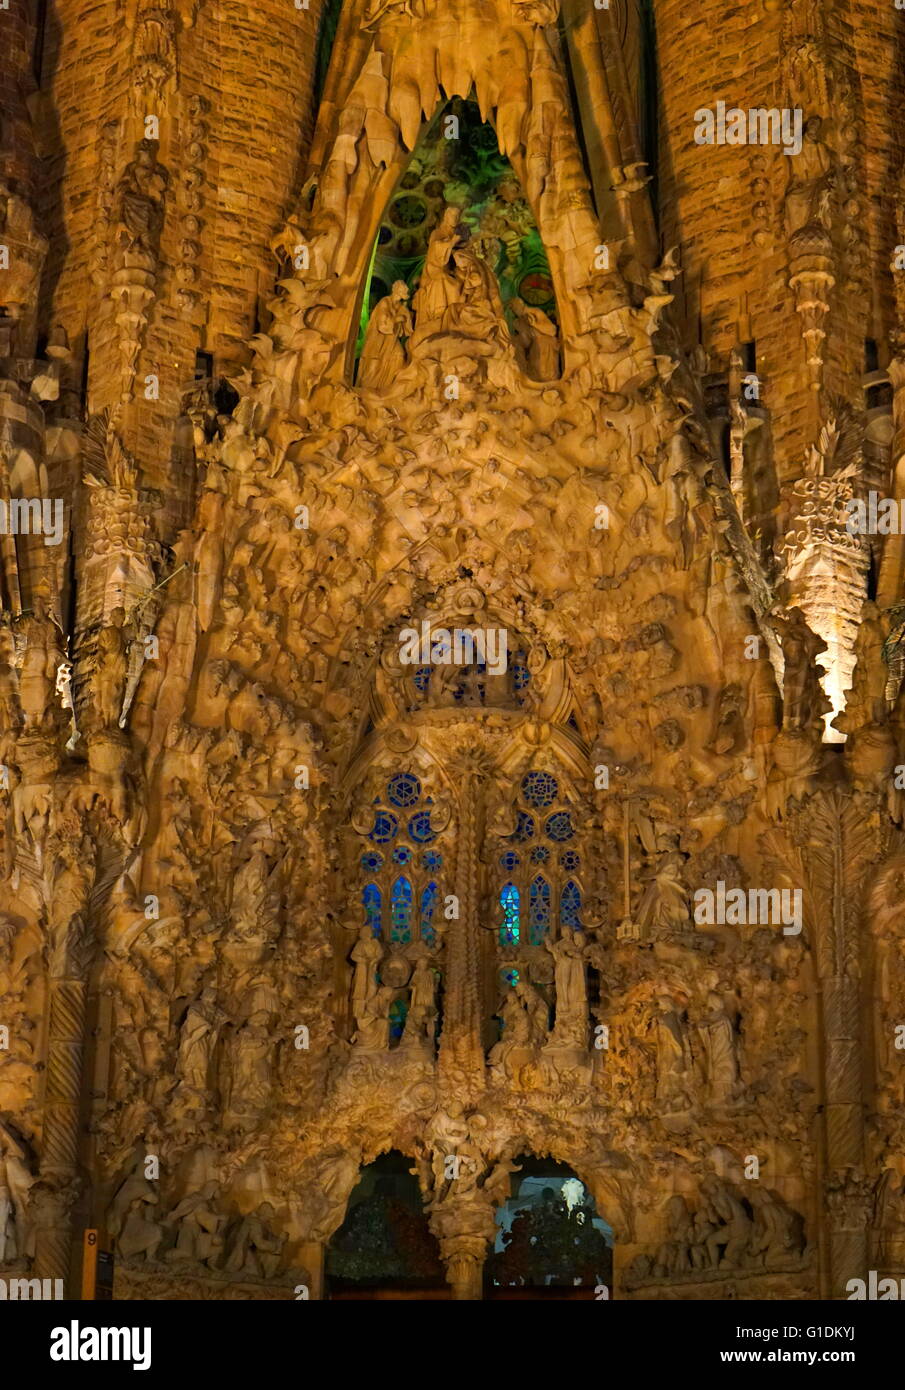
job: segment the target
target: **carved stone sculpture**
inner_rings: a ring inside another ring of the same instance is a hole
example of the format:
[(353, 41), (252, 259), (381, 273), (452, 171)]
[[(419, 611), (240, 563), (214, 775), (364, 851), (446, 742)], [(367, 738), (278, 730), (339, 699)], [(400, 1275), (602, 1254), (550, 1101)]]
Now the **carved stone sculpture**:
[(405, 304), (409, 290), (403, 280), (393, 283), (390, 295), (379, 301), (369, 319), (359, 365), (358, 385), (371, 390), (384, 390), (393, 386), (406, 362), (405, 351), (401, 340), (412, 335), (412, 318)]

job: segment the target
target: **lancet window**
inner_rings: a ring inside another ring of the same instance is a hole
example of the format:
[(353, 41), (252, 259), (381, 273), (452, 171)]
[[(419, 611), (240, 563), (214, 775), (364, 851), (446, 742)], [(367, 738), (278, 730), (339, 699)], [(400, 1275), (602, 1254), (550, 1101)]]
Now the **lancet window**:
[(440, 898), (440, 875), (443, 868), (443, 853), (436, 845), (438, 833), (430, 820), (434, 799), (425, 793), (420, 779), (412, 772), (398, 771), (388, 779), (383, 797), (376, 798), (373, 804), (373, 824), (365, 836), (367, 844), (360, 857), (360, 867), (363, 873), (361, 900), (364, 921), (370, 925), (373, 936), (391, 944), (405, 945), (419, 940), (432, 949), (436, 946)]
[(505, 963), (501, 972), (504, 984), (514, 984), (520, 977), (517, 960), (538, 956), (538, 949), (567, 931), (583, 931), (581, 874), (582, 864), (572, 812), (558, 777), (545, 770), (531, 770), (522, 777), (516, 802), (514, 831), (504, 839), (498, 863), (499, 944)]

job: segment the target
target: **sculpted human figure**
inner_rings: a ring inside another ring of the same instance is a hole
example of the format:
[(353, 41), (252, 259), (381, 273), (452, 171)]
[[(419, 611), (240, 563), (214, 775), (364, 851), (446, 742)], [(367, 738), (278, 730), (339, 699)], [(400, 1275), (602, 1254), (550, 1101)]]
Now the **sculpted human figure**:
[(30, 1190), (37, 1180), (31, 1171), (25, 1146), (7, 1126), (0, 1121), (0, 1219), (0, 1238), (8, 1242), (8, 1252), (15, 1247), (16, 1255), (8, 1253), (7, 1258), (11, 1260), (24, 1254), (29, 1240), (28, 1219)]
[(353, 1041), (357, 1047), (369, 1050), (383, 1050), (389, 1046), (389, 1008), (396, 991), (393, 986), (383, 985), (376, 987), (365, 1000), (356, 1018), (358, 1026)]
[(579, 1011), (584, 1015), (587, 1007), (587, 997), (583, 934), (578, 931), (565, 931), (559, 940), (553, 941), (547, 940), (545, 944), (554, 961), (557, 1023), (562, 1015), (572, 1015)]
[(178, 1073), (185, 1084), (199, 1091), (207, 1091), (209, 1083), (211, 1064), (217, 1039), (224, 1016), (217, 1007), (215, 991), (209, 987), (204, 989), (199, 999), (190, 1005), (182, 1027), (177, 1068)]
[(188, 1194), (171, 1213), (170, 1221), (179, 1225), (175, 1246), (165, 1254), (165, 1259), (169, 1262), (190, 1261), (212, 1265), (224, 1246), (221, 1232), (227, 1218), (216, 1212), (213, 1204), (219, 1185), (215, 1179), (205, 1184), (200, 1191)]
[(720, 1227), (706, 1238), (706, 1247), (711, 1267), (738, 1268), (748, 1250), (753, 1230), (753, 1223), (740, 1199), (728, 1186), (715, 1176), (710, 1176), (701, 1183), (701, 1193), (721, 1223)]
[(785, 222), (787, 234), (790, 238), (809, 223), (817, 223), (827, 230), (831, 226), (830, 198), (835, 182), (835, 172), (829, 148), (821, 138), (822, 118), (812, 114), (805, 126), (800, 154), (790, 157), (790, 175), (785, 198)]
[(508, 991), (500, 1011), (503, 1027), (501, 1039), (491, 1050), (489, 1057), (492, 1066), (502, 1066), (514, 1050), (529, 1047), (531, 1043), (531, 1034), (529, 1017), (522, 1001), (513, 989)]
[(708, 994), (705, 1007), (707, 1011), (696, 1027), (701, 1050), (701, 1058), (708, 1098), (713, 1101), (723, 1101), (731, 1096), (738, 1080), (737, 1034), (732, 1020), (719, 993), (712, 991)]
[(142, 1256), (151, 1262), (155, 1259), (165, 1234), (163, 1226), (149, 1217), (147, 1208), (159, 1201), (159, 1194), (153, 1191), (147, 1194), (134, 1196), (130, 1204), (120, 1236), (117, 1243), (117, 1249), (121, 1258), (126, 1260)]
[(314, 1187), (318, 1195), (318, 1210), (312, 1233), (312, 1239), (327, 1239), (341, 1223), (349, 1196), (359, 1176), (359, 1161), (354, 1155), (340, 1148), (327, 1153), (318, 1164)]
[(116, 239), (118, 244), (127, 250), (139, 250), (152, 259), (156, 259), (159, 237), (164, 218), (163, 200), (166, 187), (166, 176), (157, 163), (157, 142), (145, 139), (138, 144), (134, 160), (127, 166), (117, 186), (116, 195)]
[(379, 938), (375, 937), (370, 923), (366, 922), (360, 929), (358, 940), (352, 950), (351, 957), (355, 964), (352, 986), (352, 1016), (357, 1020), (364, 1011), (367, 1004), (377, 989), (377, 968), (384, 955), (384, 947)]
[(514, 993), (525, 1011), (529, 1026), (528, 1041), (532, 1047), (539, 1047), (546, 1041), (549, 1025), (549, 1010), (547, 1002), (539, 991), (526, 981), (520, 979), (514, 986)]
[(658, 997), (657, 1002), (659, 1012), (656, 1021), (656, 1097), (658, 1101), (688, 1103), (687, 1087), (691, 1066), (691, 1055), (686, 1028), (681, 1011), (672, 997), (664, 994)]
[(587, 1045), (588, 1010), (584, 937), (581, 931), (566, 931), (554, 942), (547, 940), (545, 944), (554, 961), (555, 1001), (555, 1018), (551, 1042), (581, 1047)]
[(266, 1279), (274, 1276), (279, 1265), (281, 1253), (287, 1237), (272, 1234), (272, 1224), (275, 1213), (271, 1203), (264, 1202), (253, 1212), (239, 1221), (231, 1238), (223, 1266), (225, 1271), (243, 1276), (259, 1279)]
[(97, 663), (94, 674), (95, 708), (98, 719), (102, 727), (111, 728), (118, 726), (128, 669), (128, 643), (124, 628), (126, 614), (122, 606), (111, 611), (109, 624), (100, 629), (97, 640), (96, 657)]
[(411, 303), (415, 316), (415, 330), (410, 343), (410, 347), (430, 334), (440, 331), (447, 308), (461, 299), (461, 290), (458, 278), (450, 272), (449, 264), (453, 249), (461, 242), (460, 209), (450, 204), (445, 209), (438, 225), (431, 235), (418, 287)]
[(107, 1230), (114, 1239), (118, 1237), (123, 1227), (127, 1212), (131, 1211), (136, 1203), (154, 1203), (159, 1199), (156, 1187), (145, 1175), (145, 1159), (143, 1153), (137, 1159), (132, 1170), (120, 1185), (110, 1203), (107, 1214)]
[(433, 1043), (436, 1025), (437, 1011), (435, 1000), (437, 978), (427, 955), (417, 958), (410, 982), (410, 999), (402, 1046), (413, 1046), (423, 1042)]
[(269, 1099), (272, 1080), (272, 1039), (268, 1025), (269, 1013), (257, 1010), (234, 1036), (232, 1048), (232, 1075), (229, 1102), (231, 1111), (245, 1113), (263, 1108)]
[(357, 384), (361, 387), (373, 390), (385, 390), (394, 385), (406, 363), (406, 355), (401, 340), (412, 335), (412, 317), (406, 305), (409, 291), (405, 281), (399, 280), (394, 283), (390, 294), (379, 301), (369, 319), (361, 354)]
[(770, 1268), (787, 1259), (801, 1257), (805, 1248), (804, 1225), (802, 1217), (785, 1203), (777, 1192), (753, 1186), (749, 1200), (754, 1211), (755, 1227), (751, 1245), (751, 1254), (760, 1255), (765, 1268)]
[(637, 919), (642, 931), (683, 929), (688, 926), (689, 914), (685, 884), (683, 879), (685, 860), (681, 852), (673, 851), (659, 857), (654, 872), (645, 889), (637, 911)]
[(502, 302), (495, 276), (487, 264), (474, 253), (470, 246), (464, 246), (453, 254), (460, 291), (457, 300), (447, 308), (443, 321), (443, 329), (490, 341), (496, 341), (502, 346), (511, 347), (511, 339), (505, 322)]
[(555, 380), (559, 374), (559, 358), (558, 335), (556, 326), (543, 310), (529, 306), (520, 297), (515, 297), (509, 302), (515, 321), (515, 338), (521, 350), (522, 361), (529, 376), (538, 381)]
[(669, 1199), (667, 1206), (666, 1238), (659, 1248), (655, 1259), (653, 1271), (655, 1277), (663, 1278), (688, 1272), (691, 1268), (690, 1251), (694, 1238), (694, 1223), (684, 1195), (676, 1194)]

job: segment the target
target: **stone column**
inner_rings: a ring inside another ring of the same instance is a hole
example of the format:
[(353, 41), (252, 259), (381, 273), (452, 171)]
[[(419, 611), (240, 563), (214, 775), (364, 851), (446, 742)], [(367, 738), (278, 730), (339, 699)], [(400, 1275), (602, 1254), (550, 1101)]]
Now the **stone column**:
[(462, 777), (458, 808), (459, 833), (458, 837), (455, 888), (459, 909), (459, 918), (448, 923), (446, 934), (446, 970), (443, 1026), (439, 1050), (439, 1070), (441, 1086), (465, 1104), (474, 1103), (484, 1088), (485, 1061), (481, 1034), (482, 1024), (481, 1009), (479, 915), (480, 907), (478, 858), (483, 830), (483, 810), (479, 775), (470, 769)]
[(83, 980), (64, 978), (50, 981), (50, 1011), (41, 1172), (44, 1201), (40, 1204), (36, 1230), (35, 1271), (37, 1277), (68, 1280), (72, 1253), (71, 1203), (78, 1166), (78, 1140), (85, 1012), (85, 984)]

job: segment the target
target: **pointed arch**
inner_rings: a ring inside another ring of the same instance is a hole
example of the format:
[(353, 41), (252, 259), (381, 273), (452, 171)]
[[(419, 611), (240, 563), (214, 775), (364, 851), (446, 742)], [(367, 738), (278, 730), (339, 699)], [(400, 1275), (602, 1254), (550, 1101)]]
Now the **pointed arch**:
[(499, 899), (503, 912), (504, 920), (500, 930), (500, 945), (518, 945), (520, 940), (520, 896), (518, 888), (513, 882), (509, 881), (501, 887)]
[(574, 879), (570, 879), (563, 885), (560, 896), (559, 920), (560, 931), (569, 930), (582, 930), (581, 915), (581, 891)]
[(411, 923), (413, 900), (412, 883), (406, 875), (399, 875), (393, 883), (391, 897), (391, 941), (399, 943), (407, 943), (411, 941)]
[[(365, 278), (355, 345), (358, 382), (362, 381), (361, 360), (368, 324), (377, 304), (388, 300), (394, 285), (402, 281), (413, 296), (422, 274), (430, 237), (439, 224), (445, 206), (451, 204), (461, 209), (460, 227), (469, 237), (468, 245), (493, 276), (510, 328), (516, 323), (512, 300), (546, 315), (555, 326), (559, 318), (556, 295), (547, 254), (539, 230), (517, 172), (503, 151), (495, 127), (482, 113), (476, 100), (456, 96), (442, 103), (421, 130), (407, 163), (388, 199), (375, 236)], [(444, 138), (451, 124), (456, 138)], [(384, 338), (387, 325), (381, 324), (380, 333)]]
[(438, 895), (437, 882), (431, 881), (424, 888), (421, 895), (419, 930), (421, 940), (431, 948), (435, 943), (436, 935), (433, 923), (433, 917)]
[(530, 945), (542, 945), (549, 934), (551, 914), (551, 893), (550, 886), (543, 874), (537, 874), (531, 883), (529, 899), (529, 920), (528, 941)]

